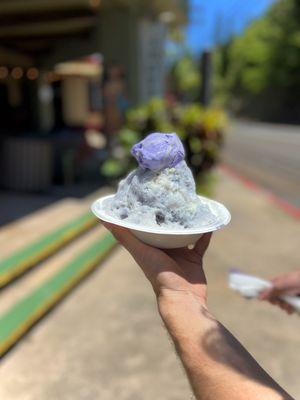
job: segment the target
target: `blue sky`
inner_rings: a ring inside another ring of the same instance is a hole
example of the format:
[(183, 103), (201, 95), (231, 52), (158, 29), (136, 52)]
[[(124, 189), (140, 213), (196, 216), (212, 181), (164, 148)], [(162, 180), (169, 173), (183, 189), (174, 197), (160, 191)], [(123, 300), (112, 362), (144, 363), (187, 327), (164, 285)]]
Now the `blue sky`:
[(215, 43), (233, 34), (238, 34), (253, 20), (261, 16), (275, 0), (189, 0), (190, 5), (189, 14), (189, 23), (186, 32), (186, 41), (188, 46), (195, 55), (200, 53), (204, 49), (212, 47)]

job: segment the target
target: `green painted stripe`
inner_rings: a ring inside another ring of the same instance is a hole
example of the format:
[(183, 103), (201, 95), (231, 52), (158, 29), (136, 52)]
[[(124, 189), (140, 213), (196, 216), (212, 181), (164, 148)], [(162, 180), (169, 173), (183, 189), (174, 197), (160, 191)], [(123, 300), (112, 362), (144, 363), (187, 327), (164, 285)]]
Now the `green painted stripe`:
[(111, 234), (105, 234), (99, 241), (99, 239), (82, 252), (75, 257), (64, 267), (55, 274), (42, 285), (11, 307), (5, 314), (0, 317), (0, 355), (2, 355), (38, 320), (64, 296), (107, 255), (111, 249), (115, 246), (116, 242)]
[(96, 218), (89, 212), (88, 212), (57, 229), (45, 235), (40, 239), (30, 244), (15, 252), (10, 256), (0, 262), (0, 288), (28, 269), (44, 259), (83, 232), (96, 224), (97, 222)]

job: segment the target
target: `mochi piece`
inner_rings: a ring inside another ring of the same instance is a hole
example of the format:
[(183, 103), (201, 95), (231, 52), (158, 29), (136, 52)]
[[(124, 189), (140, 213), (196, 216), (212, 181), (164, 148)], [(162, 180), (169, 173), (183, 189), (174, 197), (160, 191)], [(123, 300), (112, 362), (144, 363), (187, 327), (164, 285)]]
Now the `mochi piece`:
[(143, 140), (133, 146), (131, 152), (138, 162), (140, 166), (145, 169), (158, 170), (169, 167), (174, 167), (185, 158), (184, 148), (176, 133), (152, 133)]

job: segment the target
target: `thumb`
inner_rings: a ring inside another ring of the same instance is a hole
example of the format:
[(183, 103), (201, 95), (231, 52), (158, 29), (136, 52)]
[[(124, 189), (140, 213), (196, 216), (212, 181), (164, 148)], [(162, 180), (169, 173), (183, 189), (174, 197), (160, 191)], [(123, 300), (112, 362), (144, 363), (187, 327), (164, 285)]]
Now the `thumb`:
[(202, 258), (204, 255), (208, 247), (212, 236), (212, 232), (207, 233), (203, 234), (197, 242), (194, 248), (194, 252)]

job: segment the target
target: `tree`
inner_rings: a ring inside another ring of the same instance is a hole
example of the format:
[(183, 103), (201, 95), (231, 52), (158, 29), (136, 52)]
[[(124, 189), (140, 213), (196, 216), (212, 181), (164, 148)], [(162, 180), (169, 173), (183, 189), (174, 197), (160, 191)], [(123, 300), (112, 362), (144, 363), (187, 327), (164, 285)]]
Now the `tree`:
[(200, 84), (200, 73), (198, 64), (196, 60), (190, 55), (187, 52), (185, 55), (176, 61), (171, 69), (171, 74), (170, 72), (171, 79), (171, 83), (175, 91), (185, 100), (193, 101), (199, 96)]
[(218, 49), (216, 53), (216, 80), (217, 90), (222, 93), (228, 93), (225, 97), (227, 103), (238, 111), (248, 115), (270, 120), (283, 120), (291, 122), (299, 122), (300, 90), (300, 3), (296, 0), (282, 0), (275, 3), (264, 17), (254, 22), (246, 29), (242, 35), (236, 38), (230, 43)]

